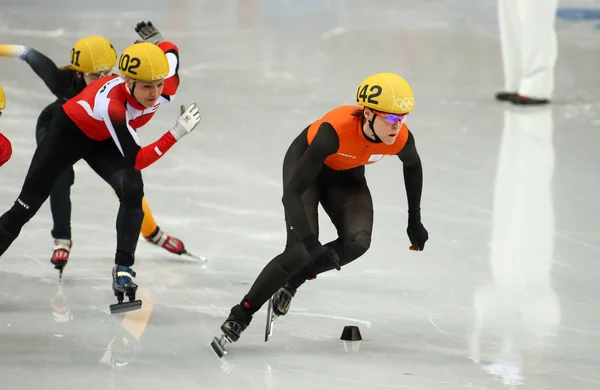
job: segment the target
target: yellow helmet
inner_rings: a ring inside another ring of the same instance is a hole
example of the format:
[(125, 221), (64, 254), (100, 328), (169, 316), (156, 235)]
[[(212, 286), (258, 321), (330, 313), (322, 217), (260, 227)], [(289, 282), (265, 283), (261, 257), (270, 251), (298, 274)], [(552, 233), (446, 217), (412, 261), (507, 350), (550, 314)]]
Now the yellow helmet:
[(169, 72), (169, 64), (165, 53), (157, 46), (149, 42), (141, 42), (128, 47), (121, 55), (119, 62), (119, 69), (121, 74), (129, 78), (140, 81), (155, 81), (165, 79)]
[(86, 73), (104, 73), (112, 70), (116, 64), (117, 58), (117, 54), (112, 44), (107, 39), (100, 36), (87, 36), (77, 41), (70, 52), (70, 61), (73, 68), (78, 71)]
[(356, 93), (356, 101), (361, 106), (368, 107), (378, 111), (395, 114), (401, 114), (411, 112), (414, 108), (414, 96), (411, 88), (407, 81), (398, 75), (391, 73), (379, 73), (367, 77), (360, 85)]
[(3, 110), (6, 106), (6, 99), (4, 91), (0, 85), (0, 111)]

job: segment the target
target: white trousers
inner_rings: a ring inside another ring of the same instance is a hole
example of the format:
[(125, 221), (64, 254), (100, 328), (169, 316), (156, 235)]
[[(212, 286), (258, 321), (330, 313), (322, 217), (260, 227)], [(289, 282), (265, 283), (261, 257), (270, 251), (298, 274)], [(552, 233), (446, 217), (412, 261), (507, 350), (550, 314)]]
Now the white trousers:
[(505, 80), (504, 91), (509, 92), (517, 92), (523, 96), (542, 99), (551, 99), (554, 89), (554, 69), (557, 57), (557, 40), (554, 26), (558, 4), (558, 0), (498, 0), (498, 11), (500, 38)]

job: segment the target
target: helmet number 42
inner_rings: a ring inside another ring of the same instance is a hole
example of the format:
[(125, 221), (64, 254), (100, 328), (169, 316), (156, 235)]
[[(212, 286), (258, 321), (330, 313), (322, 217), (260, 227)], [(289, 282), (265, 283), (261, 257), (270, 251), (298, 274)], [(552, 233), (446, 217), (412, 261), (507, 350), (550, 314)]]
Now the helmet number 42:
[(126, 54), (121, 57), (119, 65), (119, 69), (122, 71), (127, 72), (133, 75), (137, 75), (136, 69), (140, 67), (141, 63), (140, 59), (136, 57), (131, 58), (128, 54)]
[[(381, 96), (382, 90), (381, 86), (377, 85), (372, 85), (369, 89), (369, 84), (365, 84), (364, 86), (359, 86), (356, 96), (356, 101), (359, 102), (362, 98), (362, 102), (368, 101), (366, 102), (373, 104), (377, 104), (380, 102), (374, 98)], [(371, 93), (367, 94), (367, 91)]]

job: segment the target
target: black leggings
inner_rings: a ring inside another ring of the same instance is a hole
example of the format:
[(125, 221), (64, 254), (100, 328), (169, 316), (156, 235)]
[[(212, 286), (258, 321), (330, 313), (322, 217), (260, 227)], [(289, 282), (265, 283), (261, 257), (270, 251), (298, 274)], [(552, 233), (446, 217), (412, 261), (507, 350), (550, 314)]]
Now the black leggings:
[[(346, 171), (336, 171), (324, 166), (316, 180), (303, 195), (302, 200), (312, 230), (318, 238), (319, 233), (318, 218), (318, 205), (321, 204), (337, 231), (338, 238), (324, 245), (334, 248), (338, 254), (342, 266), (346, 265), (364, 254), (370, 246), (373, 223), (373, 203), (364, 173), (364, 166)], [(258, 311), (278, 289), (288, 282), (295, 288), (299, 287), (307, 280), (332, 269), (331, 267), (323, 268), (311, 263), (308, 252), (302, 242), (291, 229), (287, 228), (287, 240), (284, 252), (268, 262), (243, 300), (249, 304), (251, 313)], [(306, 134), (304, 131), (289, 147), (283, 162), (283, 180), (284, 186), (290, 179), (295, 168), (307, 147)]]
[(45, 136), (40, 142), (34, 154), (20, 194), (11, 209), (0, 217), (0, 256), (4, 253), (19, 234), (22, 228), (36, 213), (49, 196), (58, 178), (78, 161), (83, 158), (92, 169), (114, 189), (120, 200), (120, 206), (117, 217), (117, 246), (115, 258), (115, 264), (129, 266), (133, 265), (135, 251), (144, 213), (142, 209), (143, 183), (140, 171), (135, 170), (123, 157), (112, 140), (96, 141), (89, 138), (76, 126), (60, 107), (55, 114)]
[[(53, 238), (71, 239), (72, 235), (71, 230), (71, 211), (72, 209), (70, 197), (71, 186), (74, 184), (75, 174), (72, 165), (58, 177), (50, 193), (50, 206), (53, 222), (53, 227), (51, 234)], [(39, 120), (36, 129), (36, 140), (38, 147), (46, 135), (49, 124), (41, 124)]]

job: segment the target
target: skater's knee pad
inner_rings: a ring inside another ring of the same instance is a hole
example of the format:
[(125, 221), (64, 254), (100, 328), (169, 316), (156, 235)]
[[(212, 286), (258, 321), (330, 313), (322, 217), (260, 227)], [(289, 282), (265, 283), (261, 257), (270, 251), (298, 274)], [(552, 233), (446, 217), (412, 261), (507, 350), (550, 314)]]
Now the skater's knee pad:
[(132, 169), (127, 169), (116, 172), (113, 176), (112, 180), (115, 184), (114, 187), (121, 201), (127, 204), (139, 204), (140, 208), (141, 208), (142, 199), (144, 195), (143, 188), (143, 180), (140, 171)]
[(371, 232), (366, 231), (362, 230), (364, 231), (360, 231), (352, 237), (348, 239), (344, 240), (345, 253), (346, 255), (343, 261), (346, 264), (356, 259), (365, 254), (370, 247), (371, 241)]

